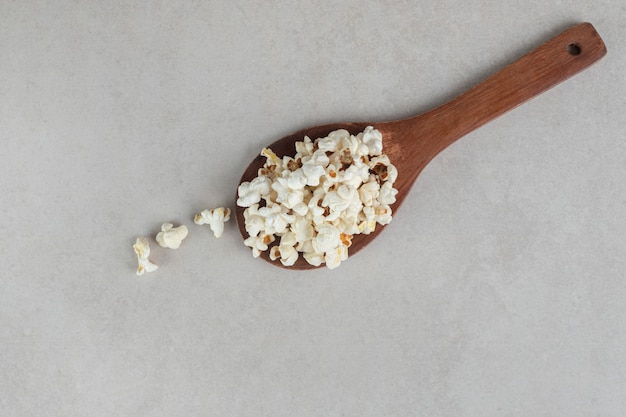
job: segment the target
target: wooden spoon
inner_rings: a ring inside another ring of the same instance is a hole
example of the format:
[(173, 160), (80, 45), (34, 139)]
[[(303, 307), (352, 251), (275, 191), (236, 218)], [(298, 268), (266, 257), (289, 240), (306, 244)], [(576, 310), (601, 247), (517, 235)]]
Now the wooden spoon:
[[(373, 122), (336, 123), (308, 128), (289, 135), (267, 146), (279, 156), (295, 155), (295, 141), (303, 141), (304, 135), (314, 139), (327, 136), (333, 130), (344, 129), (356, 135), (370, 125), (379, 130), (383, 137), (383, 151), (397, 168), (399, 174), (394, 186), (398, 191), (396, 203), (391, 206), (394, 214), (406, 197), (421, 171), (437, 154), (463, 136), (510, 110), (587, 68), (606, 54), (606, 47), (591, 23), (581, 23), (560, 34), (458, 97), (432, 110), (417, 116), (397, 121)], [(376, 231), (368, 235), (355, 235), (349, 250), (350, 257), (371, 242), (385, 228), (379, 225)], [(239, 182), (251, 181), (265, 162), (265, 158), (259, 155), (250, 163)], [(240, 232), (245, 239), (248, 235), (245, 229), (244, 208), (236, 207), (235, 214)], [(301, 255), (295, 265), (285, 268), (294, 269), (312, 269), (317, 268), (307, 263)], [(261, 257), (277, 266), (284, 267), (279, 261), (270, 261), (268, 249)]]

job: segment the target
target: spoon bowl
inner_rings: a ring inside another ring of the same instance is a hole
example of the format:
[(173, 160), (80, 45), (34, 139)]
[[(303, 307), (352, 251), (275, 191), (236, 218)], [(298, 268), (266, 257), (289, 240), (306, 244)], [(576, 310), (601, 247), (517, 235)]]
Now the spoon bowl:
[[(354, 135), (362, 131), (368, 126), (372, 126), (381, 132), (383, 140), (383, 151), (398, 170), (398, 177), (393, 187), (398, 190), (396, 201), (391, 207), (394, 214), (405, 199), (419, 174), (436, 155), (463, 136), (587, 68), (606, 54), (606, 47), (591, 23), (580, 23), (553, 38), (461, 95), (430, 111), (410, 118), (384, 122), (335, 123), (313, 127), (298, 131), (272, 143), (267, 147), (280, 157), (295, 154), (295, 143), (307, 136), (313, 140), (326, 136), (334, 130), (344, 129)], [(385, 227), (378, 225), (374, 233), (354, 235), (348, 251), (351, 257), (377, 237)], [(250, 164), (242, 175), (240, 182), (250, 181), (257, 176), (259, 170), (265, 163), (265, 157), (258, 155)], [(286, 267), (279, 261), (272, 261), (267, 250), (259, 257), (273, 264), (284, 268), (301, 270), (319, 268), (309, 264), (301, 255), (293, 266)], [(236, 205), (234, 213), (242, 236), (245, 240), (249, 236), (245, 229), (244, 208)]]

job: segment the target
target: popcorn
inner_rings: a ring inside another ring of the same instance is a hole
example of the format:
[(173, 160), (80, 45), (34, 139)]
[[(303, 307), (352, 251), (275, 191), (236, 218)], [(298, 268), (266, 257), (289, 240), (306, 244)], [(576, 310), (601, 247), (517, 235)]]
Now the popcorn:
[(292, 266), (297, 260), (299, 256), (297, 251), (293, 246), (296, 242), (296, 238), (294, 232), (283, 234), (280, 244), (271, 248), (269, 256), (271, 260), (280, 259), (281, 263), (286, 266)]
[(270, 187), (270, 179), (264, 176), (258, 176), (250, 182), (245, 182), (239, 185), (238, 190), (238, 194), (237, 205), (243, 207), (247, 207), (260, 202), (261, 196), (269, 193)]
[(375, 230), (377, 222), (376, 221), (376, 212), (374, 207), (368, 206), (363, 208), (360, 218), (361, 221), (358, 226), (358, 232), (364, 234), (369, 234)]
[(255, 258), (259, 256), (262, 251), (268, 250), (268, 245), (273, 242), (274, 242), (275, 238), (273, 234), (262, 233), (257, 236), (251, 236), (245, 240), (244, 239), (244, 244), (252, 248), (253, 254)]
[(397, 169), (390, 163), (389, 159), (386, 155), (382, 155), (371, 159), (369, 165), (371, 170), (375, 172), (382, 180), (387, 181), (394, 183), (397, 178)]
[(254, 204), (244, 211), (245, 228), (249, 236), (257, 236), (261, 231), (265, 229), (265, 218), (263, 214), (259, 213), (259, 204)]
[(152, 263), (149, 259), (150, 253), (150, 249), (148, 240), (144, 237), (138, 237), (133, 247), (138, 259), (138, 268), (136, 274), (138, 275), (142, 275), (146, 272), (152, 272), (159, 268), (157, 265)]
[(315, 235), (315, 229), (309, 220), (302, 216), (301, 216), (292, 224), (291, 229), (294, 234), (295, 238), (297, 242), (307, 242), (312, 240)]
[(268, 148), (264, 148), (261, 152), (261, 155), (267, 158), (267, 164), (270, 165), (281, 165), (282, 161), (272, 150)]
[(388, 206), (377, 206), (374, 211), (375, 215), (375, 219), (378, 224), (385, 225), (391, 222), (392, 218), (392, 214), (391, 216), (392, 211), (390, 207)]
[(353, 201), (359, 196), (355, 188), (348, 185), (341, 185), (335, 190), (328, 192), (322, 202), (322, 206), (330, 208), (330, 213), (326, 219), (333, 220), (337, 218), (352, 205)]
[(323, 166), (314, 164), (310, 161), (303, 165), (301, 170), (306, 180), (306, 186), (318, 186), (320, 182), (320, 178), (324, 176), (325, 170)]
[(307, 251), (309, 252), (304, 252), (303, 256), (306, 261), (310, 264), (317, 267), (321, 265), (321, 264), (325, 262), (325, 258), (323, 254), (321, 254), (311, 251)]
[(374, 129), (369, 125), (363, 132), (363, 141), (368, 147), (368, 154), (376, 156), (381, 155), (383, 146), (382, 141), (382, 134), (378, 131)]
[(376, 180), (374, 175), (370, 175), (368, 182), (364, 183), (358, 190), (359, 196), (364, 206), (371, 207), (380, 194), (380, 185)]
[(309, 137), (305, 136), (304, 140), (301, 142), (296, 142), (295, 146), (296, 152), (296, 159), (311, 155), (313, 153), (313, 149), (314, 147), (313, 143)]
[[(276, 206), (272, 206), (272, 208), (266, 211), (271, 211), (265, 218), (265, 229), (267, 233), (276, 234), (281, 234), (286, 232), (289, 225), (294, 221), (295, 217), (292, 215), (288, 214)], [(263, 212), (262, 208), (260, 211)]]
[(316, 236), (312, 240), (313, 250), (318, 253), (324, 253), (329, 252), (333, 250), (338, 247), (341, 242), (340, 238), (341, 232), (334, 226), (331, 224), (325, 223), (317, 227), (317, 232)]
[(312, 140), (306, 136), (295, 144), (296, 155), (279, 158), (270, 148), (264, 148), (260, 154), (267, 159), (256, 178), (239, 186), (237, 204), (244, 208), (245, 229), (249, 236), (244, 243), (251, 248), (255, 258), (269, 249), (269, 258), (289, 267), (296, 263), (301, 253), (307, 263), (316, 266), (324, 264), (332, 270), (348, 257), (348, 250), (355, 234), (368, 234), (374, 232), (378, 224), (385, 225), (392, 220), (392, 211), (390, 206), (396, 202), (397, 191), (393, 186), (398, 174), (397, 170), (383, 152), (382, 134), (369, 125), (363, 132), (353, 135), (342, 129), (331, 132), (327, 137)]
[(334, 136), (335, 136), (339, 133), (333, 132), (328, 136), (330, 137), (322, 138), (317, 141), (318, 149), (325, 152), (333, 152), (337, 151), (338, 145), (338, 143)]
[(381, 205), (387, 205), (395, 203), (396, 199), (396, 195), (398, 192), (398, 190), (394, 189), (390, 183), (386, 181), (380, 188), (380, 192), (379, 197)]
[(330, 251), (325, 253), (324, 259), (326, 266), (330, 269), (334, 269), (339, 266), (342, 261), (347, 259), (348, 255), (347, 247), (343, 246), (339, 246)]
[(161, 227), (162, 231), (157, 234), (156, 239), (157, 243), (162, 247), (166, 248), (175, 249), (179, 248), (181, 244), (183, 239), (188, 235), (188, 230), (186, 226), (182, 225), (178, 227), (173, 227), (173, 224), (169, 223), (163, 223)]
[(224, 223), (230, 220), (230, 216), (231, 212), (229, 208), (219, 207), (214, 209), (208, 210), (204, 210), (198, 214), (195, 215), (194, 219), (194, 223), (199, 225), (203, 225), (208, 224), (210, 228), (213, 232), (215, 237), (219, 239), (222, 235), (224, 230)]

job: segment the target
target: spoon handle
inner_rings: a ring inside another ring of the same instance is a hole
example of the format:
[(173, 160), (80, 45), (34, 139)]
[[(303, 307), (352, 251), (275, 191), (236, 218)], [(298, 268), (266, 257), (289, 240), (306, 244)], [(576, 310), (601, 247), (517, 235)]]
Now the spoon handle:
[(458, 97), (426, 113), (406, 121), (414, 128), (413, 138), (424, 138), (425, 142), (414, 150), (422, 154), (427, 153), (425, 163), (458, 139), (481, 126), (587, 68), (606, 54), (606, 47), (591, 23), (581, 23), (567, 30), (521, 58)]

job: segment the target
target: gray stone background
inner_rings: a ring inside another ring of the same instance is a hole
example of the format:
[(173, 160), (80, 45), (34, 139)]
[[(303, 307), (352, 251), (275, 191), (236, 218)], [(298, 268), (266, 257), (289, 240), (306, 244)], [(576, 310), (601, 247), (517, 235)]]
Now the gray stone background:
[[(1, 417), (52, 416), (624, 416), (626, 412), (626, 81), (626, 7), (622, 0), (504, 1), (483, 0), (363, 1), (4, 1), (0, 3), (0, 411)], [(295, 130), (322, 122), (395, 119), (419, 113), (450, 99), (568, 27), (582, 21), (592, 22), (607, 44), (609, 54), (592, 68), (457, 142), (429, 165), (381, 238), (334, 271), (289, 272), (252, 258), (231, 221), (219, 241), (191, 219), (201, 209), (232, 204), (241, 171), (264, 145)], [(137, 278), (132, 244), (138, 235), (154, 236), (163, 221), (188, 224), (190, 235), (177, 252), (151, 245), (159, 270)]]

